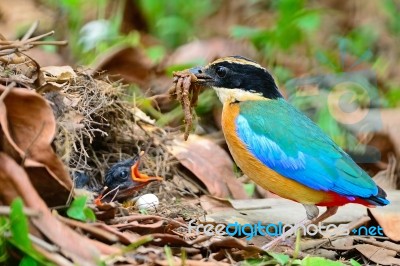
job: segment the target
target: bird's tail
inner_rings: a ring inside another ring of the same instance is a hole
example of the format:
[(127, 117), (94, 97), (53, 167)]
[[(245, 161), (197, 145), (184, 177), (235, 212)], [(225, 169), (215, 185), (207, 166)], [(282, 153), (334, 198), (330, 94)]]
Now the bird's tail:
[(389, 204), (390, 202), (390, 201), (386, 199), (387, 194), (386, 193), (383, 189), (378, 186), (378, 191), (377, 195), (371, 196), (368, 198), (362, 198), (366, 201), (370, 203), (374, 206), (384, 206)]

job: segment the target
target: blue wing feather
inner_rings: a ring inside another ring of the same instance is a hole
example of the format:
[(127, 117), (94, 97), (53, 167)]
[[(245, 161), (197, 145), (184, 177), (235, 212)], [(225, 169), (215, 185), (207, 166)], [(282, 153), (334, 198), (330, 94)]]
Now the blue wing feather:
[(367, 198), (378, 194), (378, 188), (371, 178), (338, 146), (316, 125), (308, 118), (297, 110), (283, 99), (264, 101), (249, 101), (240, 103), (240, 112), (236, 120), (236, 129), (240, 139), (245, 143), (252, 154), (268, 167), (284, 176), (316, 190), (331, 191), (347, 196), (355, 196)]

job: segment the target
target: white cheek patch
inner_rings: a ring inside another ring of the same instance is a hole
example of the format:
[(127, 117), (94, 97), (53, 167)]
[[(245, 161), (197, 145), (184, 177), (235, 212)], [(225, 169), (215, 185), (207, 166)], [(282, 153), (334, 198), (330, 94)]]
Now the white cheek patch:
[(247, 91), (240, 89), (230, 89), (218, 87), (213, 87), (213, 88), (216, 92), (219, 98), (222, 103), (229, 102), (239, 101), (254, 100), (261, 100), (261, 99), (265, 100), (266, 98), (261, 95), (263, 94), (254, 92)]
[(229, 89), (214, 87), (213, 88), (216, 92), (217, 95), (222, 103), (226, 102), (228, 100), (233, 97), (232, 96), (231, 93)]

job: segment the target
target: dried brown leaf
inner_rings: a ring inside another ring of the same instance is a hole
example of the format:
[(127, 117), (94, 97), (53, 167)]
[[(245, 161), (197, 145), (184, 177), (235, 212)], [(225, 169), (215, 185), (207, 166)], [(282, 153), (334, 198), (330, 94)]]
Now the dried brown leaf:
[(43, 72), (44, 76), (46, 82), (58, 82), (62, 83), (70, 81), (72, 79), (77, 77), (77, 75), (71, 66), (48, 66), (46, 67), (42, 67), (41, 70)]
[(372, 214), (379, 224), (383, 229), (384, 233), (392, 240), (396, 241), (400, 241), (400, 191), (388, 191), (388, 198), (391, 202), (390, 204), (384, 207), (380, 208), (374, 208), (370, 210)]
[(104, 230), (97, 227), (92, 224), (79, 221), (63, 217), (59, 215), (56, 217), (62, 222), (74, 228), (78, 228), (86, 232), (97, 239), (103, 242), (112, 243), (116, 243), (119, 239), (116, 235)]
[(252, 46), (239, 41), (237, 41), (225, 38), (213, 38), (206, 40), (197, 40), (183, 45), (177, 48), (173, 53), (168, 59), (165, 64), (168, 66), (175, 65), (184, 65), (196, 63), (199, 64), (203, 64), (207, 62), (211, 62), (218, 58), (239, 54), (246, 57), (252, 58), (256, 58), (256, 53)]
[[(183, 260), (182, 259), (175, 257), (173, 257), (173, 265), (177, 265), (196, 266), (228, 266), (232, 264), (228, 263), (220, 262), (217, 261), (209, 262), (194, 260), (187, 260), (189, 259)], [(156, 265), (167, 266), (171, 265), (169, 261), (167, 260), (157, 260), (155, 261)]]
[(127, 82), (136, 84), (144, 88), (148, 89), (148, 82), (150, 77), (152, 76), (154, 64), (146, 55), (143, 49), (137, 47), (125, 46), (121, 46), (111, 49), (107, 53), (103, 53), (97, 60), (94, 64), (93, 70), (92, 74), (100, 71), (105, 70), (112, 75), (114, 74), (118, 75), (118, 79), (123, 78)]
[(213, 197), (206, 195), (202, 195), (200, 198), (200, 202), (201, 206), (205, 212), (209, 214), (212, 213), (219, 212), (223, 212), (229, 210), (233, 210), (233, 208), (231, 204), (230, 204), (228, 200), (223, 200)]
[(245, 241), (232, 237), (225, 237), (222, 239), (214, 242), (210, 244), (209, 248), (214, 251), (223, 248), (223, 249), (228, 248), (235, 248), (241, 250), (242, 250), (255, 254), (262, 254), (266, 253), (261, 248), (254, 246), (250, 245)]
[(32, 224), (48, 239), (56, 245), (60, 247), (62, 253), (68, 257), (72, 258), (74, 262), (80, 265), (87, 265), (95, 262), (100, 257), (100, 250), (94, 246), (94, 242), (77, 233), (56, 219), (49, 210), (32, 185), (24, 169), (17, 164), (14, 160), (4, 153), (0, 152), (0, 182), (2, 185), (0, 188), (1, 201), (9, 205), (17, 197), (21, 197), (27, 207), (31, 208), (41, 213), (40, 216), (31, 218)]
[(128, 245), (138, 240), (139, 239), (139, 235), (131, 232), (121, 232), (114, 228), (106, 224), (102, 223), (95, 223), (91, 225), (93, 226), (115, 235), (117, 238), (118, 236), (118, 241), (124, 244)]
[(189, 140), (185, 142), (177, 140), (174, 141), (169, 148), (170, 152), (179, 160), (181, 164), (191, 171), (207, 188), (211, 195), (223, 198), (231, 197), (235, 199), (243, 199), (248, 198), (241, 183), (237, 179), (233, 171), (234, 168), (233, 163), (229, 156), (223, 149), (213, 142), (203, 137), (193, 135)]
[(188, 247), (192, 246), (191, 243), (189, 243), (180, 237), (170, 234), (158, 233), (156, 234), (152, 234), (153, 240), (153, 242), (152, 243), (156, 245), (163, 246), (168, 245), (176, 247)]
[[(34, 186), (45, 201), (52, 206), (61, 205), (65, 204), (69, 196), (72, 186), (72, 182), (62, 163), (54, 152), (51, 146), (55, 134), (56, 126), (55, 119), (52, 110), (46, 100), (35, 92), (24, 89), (15, 88), (5, 97), (4, 102), (0, 102), (0, 121), (2, 136), (0, 149), (12, 157), (18, 162), (23, 164)], [(0, 94), (6, 89), (2, 86), (0, 86)]]
[(390, 250), (372, 245), (368, 244), (362, 244), (356, 246), (356, 249), (368, 259), (372, 261), (381, 265), (400, 265), (400, 259), (395, 258), (396, 254), (396, 251)]
[(113, 225), (111, 226), (121, 231), (125, 230), (129, 230), (133, 232), (148, 233), (165, 232), (165, 230), (167, 223), (164, 223), (165, 219), (159, 216), (153, 215), (147, 215), (136, 214), (128, 216), (120, 217), (112, 220)]

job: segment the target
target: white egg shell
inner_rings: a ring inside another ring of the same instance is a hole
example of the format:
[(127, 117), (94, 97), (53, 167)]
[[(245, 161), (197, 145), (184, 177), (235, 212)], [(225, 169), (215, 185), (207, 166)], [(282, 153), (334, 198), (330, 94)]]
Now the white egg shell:
[(145, 210), (155, 209), (159, 204), (159, 200), (157, 196), (153, 194), (147, 194), (140, 196), (137, 200), (135, 205), (137, 209), (147, 209)]

